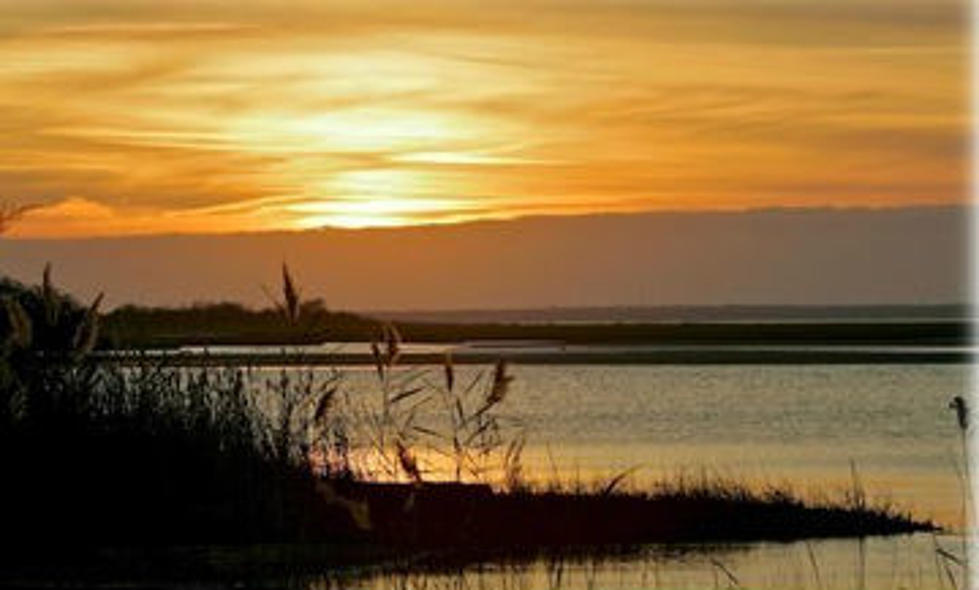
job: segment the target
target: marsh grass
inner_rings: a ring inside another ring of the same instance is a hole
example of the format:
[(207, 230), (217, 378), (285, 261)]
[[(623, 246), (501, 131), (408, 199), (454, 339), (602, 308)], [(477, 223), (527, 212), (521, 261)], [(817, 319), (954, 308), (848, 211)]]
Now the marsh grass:
[(265, 384), (265, 397), (256, 393), (259, 385), (246, 368), (184, 370), (169, 365), (167, 357), (151, 358), (136, 354), (125, 365), (93, 361), (87, 354), (98, 334), (98, 300), (84, 308), (55, 288), (47, 268), (40, 288), (20, 289), (5, 297), (0, 390), (0, 462), (6, 476), (0, 499), (7, 533), (26, 542), (135, 542), (159, 544), (178, 542), (237, 542), (280, 539), (329, 538), (345, 525), (316, 495), (301, 453), (302, 424), (311, 400), (321, 400), (325, 390), (300, 373), (283, 373), (277, 382)]
[[(174, 371), (155, 362), (123, 370), (85, 364), (47, 367), (43, 375), (29, 385), (30, 396), (4, 430), (3, 460), (9, 479), (4, 489), (5, 503), (23, 536), (47, 535), (52, 527), (64, 536), (91, 539), (137, 539), (150, 542), (170, 542), (183, 540), (227, 542), (306, 535), (305, 516), (290, 512), (305, 475), (299, 464), (289, 421), (275, 421), (257, 407), (244, 372), (234, 370)], [(277, 415), (286, 415), (290, 409), (284, 403)]]
[(375, 378), (373, 390), (344, 391), (334, 409), (334, 416), (347, 427), (350, 459), (355, 478), (362, 481), (411, 482), (417, 484), (432, 481), (490, 484), (518, 488), (522, 477), (521, 455), (525, 433), (519, 422), (498, 412), (512, 379), (504, 362), (498, 362), (488, 371), (478, 371), (464, 383), (458, 383), (451, 356), (446, 355), (441, 367), (402, 367), (397, 364), (401, 348), (400, 335), (395, 327), (386, 324), (372, 346)]
[[(365, 547), (357, 560), (446, 550), (470, 557), (503, 551), (530, 555), (542, 548), (626, 546), (649, 542), (728, 541), (900, 533), (937, 528), (887, 506), (871, 505), (856, 482), (851, 496), (838, 503), (804, 501), (784, 487), (754, 489), (733, 480), (680, 475), (642, 491), (629, 486), (629, 471), (589, 484), (580, 480), (536, 485), (526, 480), (521, 461), (525, 438), (522, 428), (501, 413), (512, 378), (503, 361), (460, 384), (450, 357), (437, 368), (400, 367), (401, 335), (392, 325), (382, 329), (372, 347), (377, 378), (375, 392), (347, 392), (341, 372), (294, 368), (264, 370), (242, 367), (184, 369), (169, 358), (132, 353), (120, 362), (104, 362), (88, 355), (99, 329), (98, 302), (83, 307), (54, 287), (48, 269), (39, 288), (8, 289), (0, 333), (0, 460), (4, 474), (0, 504), (6, 535), (20, 541), (19, 548), (0, 556), (7, 564), (50, 559), (60, 546), (74, 560), (92, 557), (79, 547), (123, 545), (152, 546), (277, 543), (310, 546), (320, 543)], [(280, 312), (286, 322), (303, 323), (299, 288), (285, 267)], [(426, 457), (439, 456), (451, 466), (449, 476), (438, 478)], [(441, 421), (425, 422), (434, 413)]]
[[(958, 428), (961, 458), (961, 468), (955, 458), (952, 463), (959, 481), (961, 498), (961, 520), (963, 528), (961, 535), (961, 555), (956, 555), (939, 544), (938, 540), (934, 537), (934, 547), (936, 563), (940, 563), (952, 589), (969, 588), (974, 574), (971, 568), (974, 567), (970, 560), (969, 543), (974, 534), (974, 511), (972, 489), (973, 482), (970, 467), (971, 454), (969, 448), (969, 439), (971, 435), (971, 408), (963, 396), (954, 396), (948, 405), (949, 409), (953, 410)], [(957, 582), (956, 571), (961, 572), (961, 587)]]

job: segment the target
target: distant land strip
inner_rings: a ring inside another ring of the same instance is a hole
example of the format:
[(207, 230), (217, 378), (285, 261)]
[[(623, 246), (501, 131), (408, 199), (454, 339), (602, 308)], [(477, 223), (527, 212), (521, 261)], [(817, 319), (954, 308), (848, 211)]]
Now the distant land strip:
[[(490, 364), (502, 359), (517, 365), (568, 365), (591, 364), (638, 365), (769, 364), (774, 365), (797, 364), (963, 364), (972, 362), (973, 354), (963, 350), (908, 351), (896, 350), (883, 351), (879, 350), (808, 350), (802, 349), (762, 350), (689, 347), (685, 349), (621, 351), (522, 351), (518, 353), (498, 352), (452, 352), (452, 361), (456, 364)], [(181, 351), (163, 351), (168, 363), (185, 366), (318, 366), (373, 365), (376, 360), (369, 354), (271, 352), (269, 353), (204, 353)], [(440, 353), (413, 353), (400, 355), (398, 363), (404, 365), (438, 365), (444, 363), (445, 355)], [(129, 363), (143, 363), (147, 357), (141, 354), (112, 353), (102, 352), (97, 356), (102, 360)]]
[(518, 324), (571, 323), (662, 323), (698, 322), (779, 323), (804, 322), (886, 322), (956, 320), (966, 320), (973, 315), (972, 305), (963, 303), (924, 305), (920, 304), (890, 305), (871, 304), (859, 305), (680, 305), (565, 307), (495, 309), (419, 310), (381, 310), (357, 311), (362, 315), (390, 321), (459, 324), (514, 323)]
[(396, 323), (406, 342), (427, 343), (444, 343), (487, 340), (513, 340), (555, 341), (566, 344), (673, 345), (720, 346), (743, 345), (798, 346), (827, 345), (866, 346), (963, 346), (970, 344), (971, 332), (968, 321), (903, 321), (893, 322), (735, 323), (694, 322), (668, 323), (532, 324), (476, 324)]
[[(968, 321), (903, 321), (902, 322), (726, 323), (698, 322), (680, 323), (460, 324), (413, 322), (394, 322), (405, 343), (450, 344), (501, 341), (513, 343), (545, 341), (568, 345), (730, 346), (741, 345), (788, 346), (872, 346), (963, 347), (971, 344), (971, 325)], [(195, 317), (191, 311), (178, 311), (148, 320), (111, 314), (107, 320), (100, 348), (121, 350), (136, 349), (173, 349), (186, 346), (317, 344), (328, 342), (368, 342), (379, 337), (382, 321), (349, 314), (325, 314), (321, 320), (293, 326), (287, 325), (274, 313), (252, 314), (239, 321), (236, 315), (226, 321), (211, 321)]]

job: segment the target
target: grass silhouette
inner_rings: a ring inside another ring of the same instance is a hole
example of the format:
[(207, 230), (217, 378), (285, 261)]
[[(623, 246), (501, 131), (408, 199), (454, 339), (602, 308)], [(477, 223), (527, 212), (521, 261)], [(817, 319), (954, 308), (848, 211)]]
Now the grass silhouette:
[[(106, 563), (109, 568), (125, 567), (133, 553), (93, 553), (97, 547), (138, 547), (155, 558), (135, 561), (140, 567), (170, 569), (167, 548), (192, 545), (280, 545), (323, 548), (312, 559), (365, 561), (437, 548), (471, 556), (501, 551), (530, 553), (544, 547), (627, 545), (655, 541), (712, 541), (854, 536), (936, 530), (937, 526), (884, 506), (871, 506), (855, 494), (851, 502), (806, 503), (786, 489), (753, 490), (734, 481), (676, 478), (647, 491), (625, 491), (621, 476), (591, 488), (582, 484), (535, 487), (523, 480), (520, 459), (525, 433), (507, 427), (497, 413), (507, 396), (510, 379), (505, 363), (499, 362), (480, 380), (458, 384), (451, 358), (443, 364), (444, 383), (436, 388), (419, 382), (415, 370), (399, 371), (401, 335), (393, 326), (383, 329), (372, 347), (379, 393), (372, 406), (341, 393), (342, 373), (283, 368), (270, 377), (247, 366), (187, 369), (163, 357), (129, 353), (126, 363), (105, 362), (89, 354), (100, 330), (99, 299), (85, 307), (55, 288), (47, 268), (40, 287), (30, 288), (7, 281), (0, 288), (0, 460), (5, 478), (0, 490), (0, 512), (8, 538), (18, 540), (16, 549), (0, 554), (0, 572), (22, 572), (52, 562)], [(295, 282), (286, 267), (279, 321), (302, 327), (305, 311)], [(452, 466), (451, 481), (430, 481), (418, 458), (422, 448), (444, 455)], [(420, 422), (422, 404), (443, 408), (449, 426), (441, 429)]]

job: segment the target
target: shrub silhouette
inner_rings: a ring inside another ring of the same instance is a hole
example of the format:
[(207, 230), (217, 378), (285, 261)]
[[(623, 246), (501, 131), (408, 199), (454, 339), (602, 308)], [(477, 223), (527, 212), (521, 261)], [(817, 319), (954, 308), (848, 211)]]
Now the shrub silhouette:
[(4, 466), (6, 484), (0, 488), (0, 509), (9, 536), (27, 541), (135, 543), (272, 541), (331, 537), (350, 520), (320, 501), (296, 448), (292, 416), (301, 400), (311, 399), (317, 390), (312, 380), (282, 379), (272, 387), (274, 408), (258, 407), (252, 381), (244, 368), (187, 371), (168, 365), (166, 358), (139, 357), (125, 366), (98, 361), (88, 355), (98, 333), (98, 299), (86, 308), (54, 288), (47, 268), (40, 288), (30, 289), (9, 281), (3, 283), (3, 312), (0, 334), (0, 461)]

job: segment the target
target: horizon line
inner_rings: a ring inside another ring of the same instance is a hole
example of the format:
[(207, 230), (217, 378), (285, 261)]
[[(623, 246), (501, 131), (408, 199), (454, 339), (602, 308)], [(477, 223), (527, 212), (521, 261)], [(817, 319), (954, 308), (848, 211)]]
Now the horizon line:
[(279, 228), (240, 230), (233, 230), (225, 232), (141, 232), (114, 234), (97, 234), (78, 236), (20, 236), (0, 233), (0, 241), (35, 242), (107, 241), (129, 239), (208, 237), (228, 237), (313, 234), (319, 232), (332, 232), (352, 234), (468, 227), (483, 225), (544, 220), (568, 220), (588, 218), (624, 218), (628, 217), (738, 215), (791, 213), (878, 213), (921, 210), (961, 209), (972, 212), (970, 216), (975, 222), (977, 204), (969, 200), (959, 202), (898, 204), (810, 205), (771, 205), (756, 207), (743, 207), (696, 209), (668, 208), (630, 211), (556, 212), (508, 216), (488, 216), (464, 220), (428, 221), (416, 224), (382, 225), (355, 227), (331, 225), (303, 228)]

